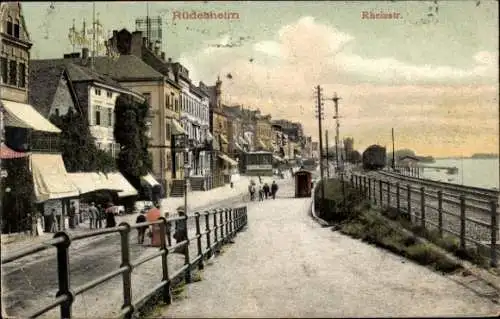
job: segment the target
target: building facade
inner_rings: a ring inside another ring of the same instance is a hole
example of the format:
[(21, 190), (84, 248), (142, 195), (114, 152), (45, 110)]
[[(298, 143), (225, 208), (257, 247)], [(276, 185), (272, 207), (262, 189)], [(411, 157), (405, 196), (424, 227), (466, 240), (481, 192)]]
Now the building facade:
[(259, 110), (257, 111), (256, 118), (256, 126), (257, 150), (264, 151), (273, 151), (272, 142), (272, 136), (271, 115), (261, 115)]

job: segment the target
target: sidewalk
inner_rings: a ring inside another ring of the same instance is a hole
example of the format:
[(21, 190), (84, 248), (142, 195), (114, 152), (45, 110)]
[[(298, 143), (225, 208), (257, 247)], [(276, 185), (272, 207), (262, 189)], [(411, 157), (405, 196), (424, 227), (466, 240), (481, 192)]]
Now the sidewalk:
[[(246, 194), (250, 178), (246, 176), (240, 176), (240, 179), (235, 183), (233, 188), (228, 185), (207, 191), (194, 191), (188, 193), (188, 214), (193, 213), (197, 209), (208, 205), (215, 204), (220, 201), (229, 198), (235, 197), (241, 195), (243, 199)], [(2, 235), (1, 242), (2, 249), (0, 254), (3, 256), (7, 255), (11, 252), (26, 248), (32, 245), (41, 243), (48, 240), (53, 239), (54, 233), (44, 233), (38, 236), (32, 236), (21, 234)], [(184, 205), (184, 197), (173, 198), (171, 197), (162, 200), (160, 209), (164, 217), (166, 212), (171, 216), (175, 216), (177, 208)], [(74, 229), (65, 228), (67, 232), (72, 235), (77, 235), (91, 231), (87, 220), (80, 224)], [(115, 217), (117, 224), (124, 222), (131, 223), (135, 223), (138, 213), (130, 214)], [(94, 240), (98, 240), (104, 238), (101, 236), (80, 240), (71, 246), (77, 248), (85, 245)], [(271, 177), (264, 179), (263, 177), (263, 181), (269, 179), (272, 181)]]

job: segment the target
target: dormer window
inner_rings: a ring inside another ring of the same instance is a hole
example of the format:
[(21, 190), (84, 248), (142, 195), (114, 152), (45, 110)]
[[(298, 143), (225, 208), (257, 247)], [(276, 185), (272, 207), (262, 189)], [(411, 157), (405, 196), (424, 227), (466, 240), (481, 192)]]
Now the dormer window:
[(20, 37), (20, 22), (17, 18), (15, 21), (14, 28), (14, 37), (19, 39)]
[(13, 21), (11, 17), (9, 16), (7, 19), (7, 34), (12, 36), (13, 34)]

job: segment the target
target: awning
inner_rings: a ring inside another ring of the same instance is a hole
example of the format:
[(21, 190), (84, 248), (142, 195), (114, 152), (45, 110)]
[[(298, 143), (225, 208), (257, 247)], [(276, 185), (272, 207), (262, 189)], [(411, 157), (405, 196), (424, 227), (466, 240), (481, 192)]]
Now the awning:
[(284, 161), (284, 159), (278, 156), (273, 154), (273, 159), (275, 159), (275, 160), (280, 162)]
[(224, 134), (220, 134), (220, 138), (222, 142), (227, 144), (229, 143), (227, 138)]
[(26, 128), (41, 131), (57, 133), (62, 131), (54, 125), (48, 120), (44, 117), (29, 104), (20, 103), (6, 100), (1, 100), (2, 103), (6, 111), (5, 122), (4, 126), (8, 126)]
[(118, 187), (122, 189), (122, 191), (118, 192), (118, 196), (121, 197), (125, 197), (138, 195), (137, 191), (120, 172), (114, 172), (112, 173), (108, 173), (107, 176), (109, 182)]
[(27, 157), (31, 154), (27, 152), (18, 152), (11, 149), (4, 144), (2, 143), (0, 146), (0, 158), (3, 159), (11, 159)]
[(187, 135), (186, 131), (184, 129), (180, 123), (175, 119), (171, 119), (172, 129), (172, 134), (175, 135)]
[(63, 162), (62, 155), (58, 154), (40, 154), (36, 153), (31, 155), (32, 165), (32, 170), (34, 185), (35, 195), (38, 202), (43, 202), (48, 200), (79, 196), (79, 191), (69, 177)]
[(68, 173), (68, 176), (80, 193), (80, 195), (96, 191), (105, 190), (113, 191), (118, 193), (124, 190), (122, 185), (111, 180), (109, 178), (110, 173), (106, 174), (98, 172), (81, 172), (77, 173)]
[(149, 173), (146, 175), (141, 177), (141, 181), (142, 180), (147, 183), (150, 187), (161, 186), (155, 178)]
[(228, 156), (224, 154), (219, 154), (218, 157), (227, 162), (232, 166), (237, 166), (238, 164), (238, 162), (232, 159)]

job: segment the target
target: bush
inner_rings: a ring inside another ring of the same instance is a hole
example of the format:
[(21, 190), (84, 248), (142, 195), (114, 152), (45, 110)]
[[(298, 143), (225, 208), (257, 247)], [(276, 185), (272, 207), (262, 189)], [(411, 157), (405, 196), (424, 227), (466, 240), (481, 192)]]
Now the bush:
[[(334, 179), (324, 181), (320, 181), (315, 191), (315, 207), (320, 213), (320, 217), (325, 220), (331, 222), (341, 222), (353, 218), (360, 211), (355, 208), (363, 202), (363, 198), (359, 192), (347, 183), (347, 181), (342, 182), (342, 180)], [(325, 187), (325, 197), (322, 201), (321, 194), (321, 188)]]
[(407, 247), (408, 257), (422, 265), (427, 265), (434, 264), (438, 259), (443, 258), (439, 254), (434, 251), (429, 245), (425, 244), (418, 244)]

